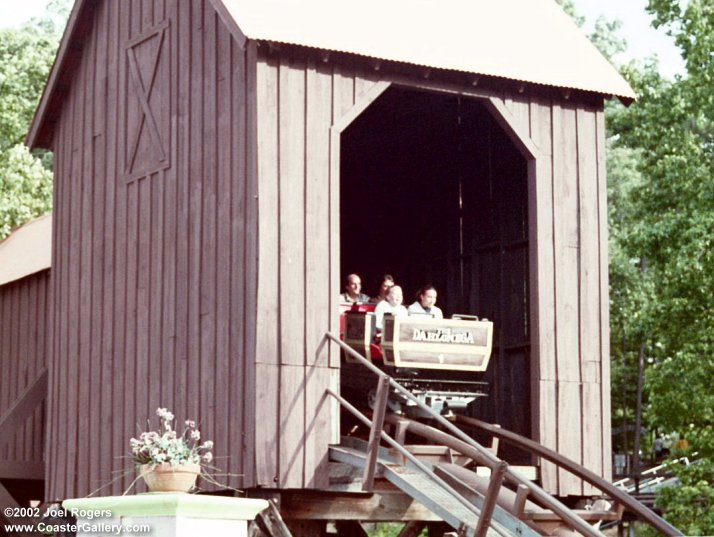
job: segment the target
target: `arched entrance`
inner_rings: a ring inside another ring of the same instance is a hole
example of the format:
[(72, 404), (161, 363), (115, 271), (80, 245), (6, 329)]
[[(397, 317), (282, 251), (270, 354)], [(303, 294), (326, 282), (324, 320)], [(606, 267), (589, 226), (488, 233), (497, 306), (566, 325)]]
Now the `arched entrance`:
[(528, 235), (528, 162), (496, 120), (486, 100), (393, 86), (385, 90), (342, 131), (340, 142), (340, 188), (341, 274), (360, 273), (367, 294), (375, 294), (377, 281), (383, 273), (392, 273), (405, 290), (405, 302), (411, 303), (418, 288), (427, 282), (435, 285), (439, 293), (439, 304), (446, 314), (469, 313), (492, 319), (496, 325), (492, 363), (485, 374), (471, 373), (472, 379), (490, 382), (490, 396), (477, 402), (472, 410), (473, 414), (530, 437), (531, 430)]

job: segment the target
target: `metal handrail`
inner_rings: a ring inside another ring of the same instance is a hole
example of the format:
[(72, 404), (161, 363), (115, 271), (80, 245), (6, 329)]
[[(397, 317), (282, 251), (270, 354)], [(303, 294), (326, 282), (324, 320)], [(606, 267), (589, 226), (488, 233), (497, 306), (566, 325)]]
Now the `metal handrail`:
[[(422, 471), (444, 488), (451, 494), (471, 512), (479, 517), (480, 513), (469, 500), (465, 498), (446, 482), (436, 474), (403, 446), (393, 439), (385, 432), (381, 430), (381, 439), (383, 440), (418, 467)], [(345, 399), (328, 388), (325, 392), (333, 397), (364, 424), (368, 427), (372, 427), (372, 421), (363, 414)]]
[[(441, 433), (445, 437), (443, 443), (456, 440), (461, 440), (462, 448), (456, 448), (464, 454), (474, 459), (481, 461), (493, 471), (502, 461), (447, 420), (413, 395), (390, 376), (386, 374), (357, 352), (331, 333), (327, 332), (324, 336), (331, 340), (360, 363), (378, 376), (385, 375), (389, 380), (389, 384), (427, 413), (436, 421), (452, 433), (455, 438), (434, 429), (437, 433)], [(515, 471), (510, 466), (506, 468), (506, 477), (513, 483), (525, 485), (531, 494), (558, 515), (569, 526), (584, 535), (592, 537), (604, 537), (603, 534), (580, 518), (561, 502), (550, 495), (541, 488)]]

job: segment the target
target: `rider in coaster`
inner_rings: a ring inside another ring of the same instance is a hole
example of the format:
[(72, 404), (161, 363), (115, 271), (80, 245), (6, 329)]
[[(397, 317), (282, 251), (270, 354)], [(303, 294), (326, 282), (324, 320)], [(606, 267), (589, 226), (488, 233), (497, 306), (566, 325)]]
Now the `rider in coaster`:
[(386, 296), (389, 289), (395, 285), (394, 277), (390, 274), (384, 274), (380, 281), (379, 288), (377, 296), (371, 298), (370, 301), (372, 303), (377, 304), (381, 301), (386, 299)]
[(379, 331), (381, 331), (383, 327), (383, 321), (385, 313), (391, 314), (394, 316), (407, 316), (408, 314), (407, 309), (402, 305), (403, 297), (402, 288), (397, 285), (393, 285), (388, 291), (384, 300), (380, 301), (375, 308), (376, 326)]
[(443, 315), (442, 310), (435, 305), (437, 298), (437, 292), (433, 285), (424, 285), (419, 291), (417, 295), (417, 301), (410, 305), (408, 309), (409, 315), (430, 315), (436, 319), (443, 319)]
[(366, 303), (371, 299), (365, 294), (361, 293), (361, 278), (356, 274), (352, 273), (346, 277), (345, 292), (340, 295), (340, 302), (345, 304)]

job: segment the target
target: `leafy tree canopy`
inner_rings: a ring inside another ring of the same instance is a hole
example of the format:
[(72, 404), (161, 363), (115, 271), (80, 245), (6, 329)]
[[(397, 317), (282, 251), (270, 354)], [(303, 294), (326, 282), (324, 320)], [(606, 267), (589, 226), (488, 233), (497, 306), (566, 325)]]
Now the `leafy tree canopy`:
[(46, 16), (40, 19), (34, 19), (17, 28), (0, 29), (0, 240), (9, 234), (13, 228), (50, 210), (52, 195), (51, 156), (43, 153), (31, 154), (22, 143), (38, 102), (54, 58), (62, 27), (68, 11), (68, 0), (55, 0), (49, 4)]

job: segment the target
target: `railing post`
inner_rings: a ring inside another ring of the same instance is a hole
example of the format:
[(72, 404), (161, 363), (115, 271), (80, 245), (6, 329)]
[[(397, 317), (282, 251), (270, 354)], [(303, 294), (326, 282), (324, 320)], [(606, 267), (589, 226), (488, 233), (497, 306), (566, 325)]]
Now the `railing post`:
[(377, 390), (375, 404), (369, 438), (363, 477), (362, 490), (369, 492), (373, 491), (374, 478), (379, 448), (383, 427), (389, 391), (389, 377), (385, 375), (380, 375)]
[(508, 466), (506, 462), (502, 461), (494, 466), (491, 471), (491, 476), (478, 524), (475, 534), (476, 537), (485, 537), (491, 522), (493, 512)]

